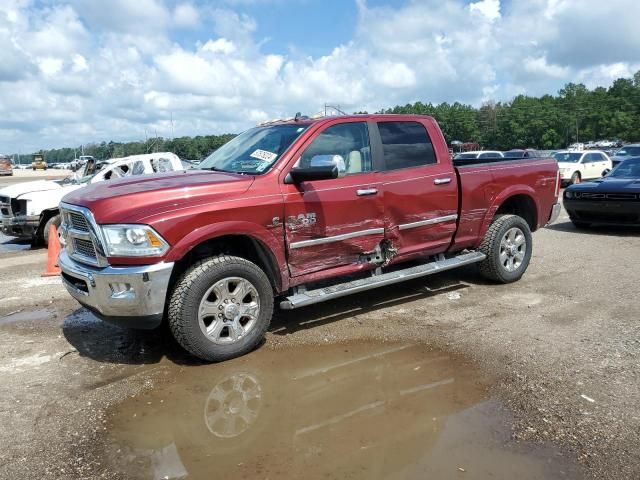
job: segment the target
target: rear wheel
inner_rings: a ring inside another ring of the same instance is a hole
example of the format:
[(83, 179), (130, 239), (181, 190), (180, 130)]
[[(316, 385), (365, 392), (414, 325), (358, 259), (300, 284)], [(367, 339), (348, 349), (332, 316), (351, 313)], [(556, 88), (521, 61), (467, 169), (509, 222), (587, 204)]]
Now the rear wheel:
[(579, 172), (574, 172), (571, 178), (570, 183), (572, 185), (581, 183), (581, 176)]
[(488, 231), (480, 247), (480, 251), (488, 257), (479, 264), (479, 269), (481, 274), (488, 279), (502, 283), (509, 283), (519, 280), (527, 269), (532, 253), (532, 235), (528, 224), (524, 219), (516, 215), (502, 215), (495, 218)]
[(170, 298), (168, 310), (168, 322), (173, 335), (180, 345), (196, 357), (208, 361), (222, 361), (243, 355), (253, 350), (262, 340), (271, 320), (274, 299), (272, 287), (265, 273), (256, 265), (242, 258), (229, 256), (219, 256), (200, 261), (187, 270), (176, 284)]

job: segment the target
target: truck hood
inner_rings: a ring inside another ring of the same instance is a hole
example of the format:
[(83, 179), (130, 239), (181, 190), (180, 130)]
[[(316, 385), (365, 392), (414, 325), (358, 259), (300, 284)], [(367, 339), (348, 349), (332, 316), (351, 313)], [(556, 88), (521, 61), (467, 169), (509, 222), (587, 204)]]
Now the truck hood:
[(17, 198), (21, 195), (29, 193), (42, 192), (61, 189), (61, 185), (52, 180), (41, 180), (37, 181), (27, 182), (13, 185), (0, 189), (0, 196), (5, 196), (13, 198)]
[(597, 193), (601, 192), (612, 193), (640, 193), (640, 178), (624, 178), (604, 177), (604, 178), (589, 182), (585, 182), (569, 187), (573, 192), (590, 192)]
[(158, 174), (101, 182), (78, 189), (62, 198), (63, 202), (88, 208), (92, 211), (97, 222), (101, 224), (118, 223), (144, 223), (145, 218), (194, 205), (231, 199), (246, 192), (253, 182), (254, 177), (229, 173), (191, 170)]

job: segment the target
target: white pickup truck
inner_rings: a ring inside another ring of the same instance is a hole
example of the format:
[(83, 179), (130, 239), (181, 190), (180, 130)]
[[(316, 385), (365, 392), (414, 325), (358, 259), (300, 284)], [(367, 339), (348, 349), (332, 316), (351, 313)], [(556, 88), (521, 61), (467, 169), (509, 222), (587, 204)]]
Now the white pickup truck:
[(0, 230), (7, 236), (30, 238), (36, 243), (47, 245), (50, 225), (60, 226), (60, 219), (58, 205), (65, 195), (86, 185), (117, 178), (180, 170), (184, 169), (182, 162), (175, 154), (168, 152), (151, 153), (103, 161), (90, 160), (73, 175), (62, 180), (41, 180), (16, 184), (0, 189)]

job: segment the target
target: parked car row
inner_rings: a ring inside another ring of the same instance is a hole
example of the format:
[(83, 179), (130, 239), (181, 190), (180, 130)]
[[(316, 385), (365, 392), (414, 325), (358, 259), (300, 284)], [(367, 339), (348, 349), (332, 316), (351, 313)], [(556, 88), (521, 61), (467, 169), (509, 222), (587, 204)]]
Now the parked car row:
[(619, 139), (615, 139), (611, 140), (587, 141), (582, 143), (578, 142), (572, 144), (567, 148), (570, 150), (597, 149), (602, 149), (619, 148), (623, 146), (624, 142)]

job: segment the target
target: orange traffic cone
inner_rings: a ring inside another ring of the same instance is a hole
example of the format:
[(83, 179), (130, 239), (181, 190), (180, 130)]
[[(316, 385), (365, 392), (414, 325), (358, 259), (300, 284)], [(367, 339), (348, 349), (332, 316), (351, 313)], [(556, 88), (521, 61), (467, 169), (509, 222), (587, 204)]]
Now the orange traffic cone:
[(47, 266), (45, 271), (42, 275), (42, 277), (57, 276), (61, 274), (61, 271), (58, 265), (58, 259), (61, 248), (56, 226), (52, 224), (49, 231), (48, 246), (48, 253)]

